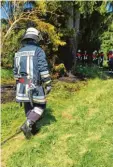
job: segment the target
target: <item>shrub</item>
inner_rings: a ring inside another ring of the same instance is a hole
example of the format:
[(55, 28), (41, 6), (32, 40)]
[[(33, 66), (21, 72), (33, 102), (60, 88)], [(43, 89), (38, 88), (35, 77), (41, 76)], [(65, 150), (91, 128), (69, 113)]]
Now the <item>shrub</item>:
[(58, 65), (55, 65), (53, 68), (53, 78), (58, 78), (62, 76), (65, 76), (66, 74), (66, 69), (64, 64), (62, 63)]

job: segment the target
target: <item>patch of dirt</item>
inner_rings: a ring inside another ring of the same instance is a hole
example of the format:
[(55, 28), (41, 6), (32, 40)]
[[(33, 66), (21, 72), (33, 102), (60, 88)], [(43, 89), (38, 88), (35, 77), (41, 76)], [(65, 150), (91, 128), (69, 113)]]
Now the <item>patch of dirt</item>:
[(10, 84), (9, 86), (2, 86), (1, 89), (1, 103), (5, 103), (15, 101), (15, 96), (16, 92), (14, 88), (14, 86), (13, 88)]
[[(5, 103), (15, 101), (16, 90), (15, 89), (15, 85), (2, 85), (1, 88), (1, 103)], [(68, 83), (76, 83), (80, 81), (85, 81), (84, 84), (85, 86), (87, 79), (87, 78), (81, 74), (80, 73), (76, 73), (76, 76), (70, 73), (69, 72), (68, 76), (61, 77), (57, 80), (62, 81)], [(67, 87), (65, 86), (66, 89), (70, 92), (74, 92), (79, 90), (81, 88), (78, 86), (75, 88), (71, 87)]]
[(87, 81), (87, 78), (83, 75), (80, 73), (76, 73), (75, 75), (71, 74), (67, 74), (69, 75), (65, 77), (60, 77), (59, 80), (62, 81), (69, 83), (75, 83), (79, 81)]
[(64, 112), (63, 114), (62, 112), (62, 117), (67, 119), (70, 120), (72, 119), (72, 115), (68, 113)]

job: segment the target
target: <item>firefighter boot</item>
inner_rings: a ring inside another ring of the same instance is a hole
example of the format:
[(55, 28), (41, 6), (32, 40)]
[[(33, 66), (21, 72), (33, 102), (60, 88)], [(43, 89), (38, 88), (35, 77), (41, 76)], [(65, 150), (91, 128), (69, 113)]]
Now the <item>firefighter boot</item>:
[(21, 129), (24, 134), (26, 138), (26, 139), (30, 139), (32, 135), (32, 131), (31, 133), (32, 129), (33, 122), (29, 120), (28, 120), (21, 126), (20, 130)]
[(38, 131), (37, 128), (36, 123), (34, 123), (32, 127), (32, 130), (31, 131), (32, 135), (36, 135), (37, 131)]

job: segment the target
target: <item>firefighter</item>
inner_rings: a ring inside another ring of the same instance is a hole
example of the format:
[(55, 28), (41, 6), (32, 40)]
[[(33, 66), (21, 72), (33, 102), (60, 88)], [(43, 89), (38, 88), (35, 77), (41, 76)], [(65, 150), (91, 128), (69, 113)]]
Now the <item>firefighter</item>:
[(86, 50), (85, 50), (83, 55), (84, 63), (87, 64), (88, 62), (88, 55)]
[(85, 62), (84, 59), (85, 61), (84, 57), (84, 53), (81, 52), (81, 62), (83, 66)]
[(41, 32), (36, 29), (32, 27), (31, 27), (29, 28), (28, 28), (22, 40), (22, 46), (15, 55), (14, 62), (14, 79), (15, 77), (17, 83), (16, 88), (16, 101), (24, 104), (24, 108), (26, 117), (26, 121), (24, 123), (20, 128), (23, 132), (26, 138), (30, 139), (36, 129), (36, 122), (39, 120), (43, 113), (46, 106), (46, 100), (45, 95), (49, 93), (51, 90), (51, 80), (48, 68), (48, 64), (46, 58), (46, 56), (42, 48), (39, 47), (39, 43), (42, 39)]
[(78, 50), (76, 56), (77, 61), (80, 62), (81, 58), (81, 50)]
[(98, 64), (98, 59), (97, 54), (97, 50), (95, 50), (92, 55), (93, 61), (94, 64)]
[(108, 55), (108, 61), (109, 71), (113, 71), (113, 50), (111, 50), (109, 51), (107, 57)]
[(99, 59), (98, 63), (100, 67), (103, 67), (104, 55), (103, 51), (101, 51), (99, 55)]

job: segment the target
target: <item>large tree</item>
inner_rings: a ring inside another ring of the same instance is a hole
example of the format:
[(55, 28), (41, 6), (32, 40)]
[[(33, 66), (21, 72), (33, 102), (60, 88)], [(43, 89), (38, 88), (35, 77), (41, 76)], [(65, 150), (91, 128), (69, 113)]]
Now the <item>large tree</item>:
[(33, 6), (29, 10), (29, 7), (26, 11), (26, 7), (27, 5), (32, 2), (26, 1), (18, 1), (14, 0), (16, 1), (10, 1), (2, 3), (2, 8), (4, 11), (7, 17), (5, 18), (6, 22), (6, 24), (2, 23), (2, 64), (5, 65), (11, 66), (12, 62), (12, 58), (14, 54), (18, 49), (19, 47), (20, 41), (22, 38), (22, 36), (27, 28), (32, 25), (34, 26), (46, 35), (49, 41), (52, 45), (53, 50), (54, 49), (57, 49), (59, 45), (63, 45), (66, 43), (59, 38), (63, 35), (62, 34), (58, 32), (55, 26), (48, 21), (48, 23), (46, 19), (47, 15), (50, 14), (52, 18), (54, 14), (55, 15), (58, 15), (51, 10), (52, 9), (48, 10), (46, 1), (32, 1)]

